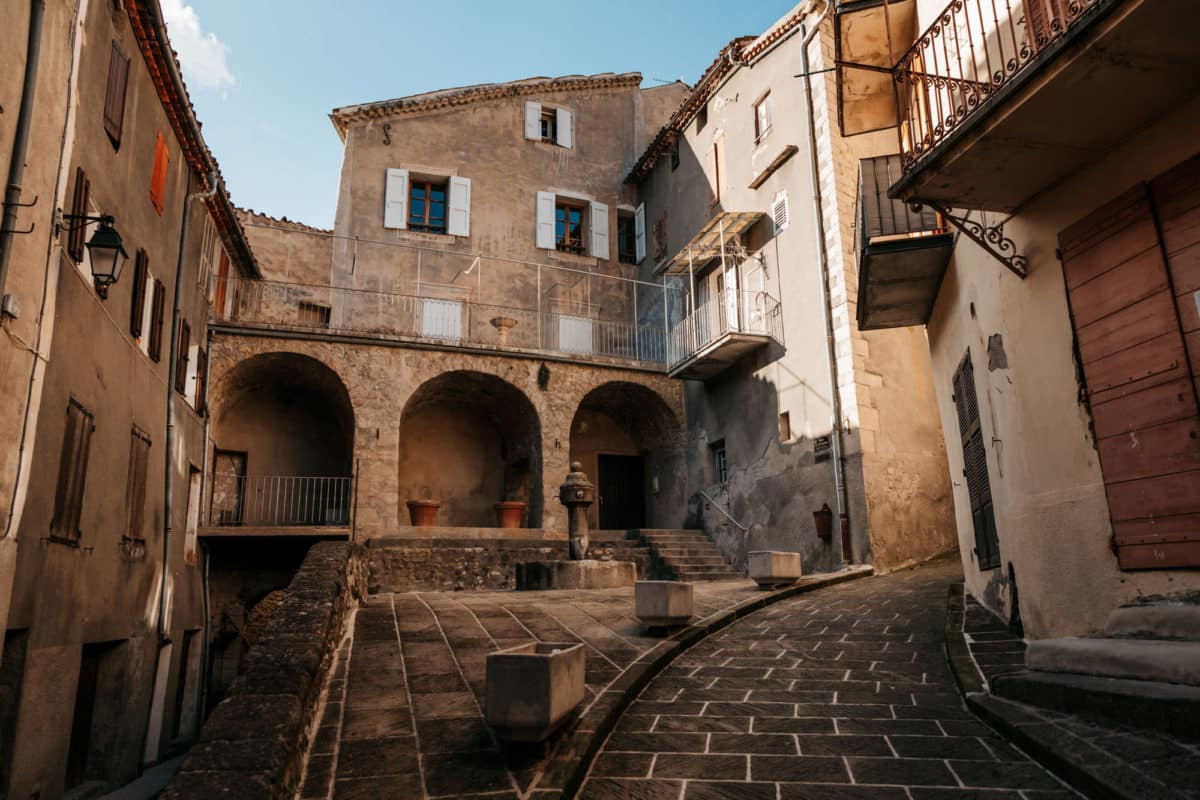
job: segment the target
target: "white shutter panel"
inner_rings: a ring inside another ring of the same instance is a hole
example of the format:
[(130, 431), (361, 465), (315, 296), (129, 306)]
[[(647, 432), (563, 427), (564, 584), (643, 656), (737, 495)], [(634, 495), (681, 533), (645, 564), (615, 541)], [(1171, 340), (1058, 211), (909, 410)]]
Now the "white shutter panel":
[(450, 177), (449, 182), (449, 209), (447, 223), (447, 232), (452, 235), (459, 236), (470, 236), (470, 212), (471, 184), (470, 179), (461, 177)]
[(590, 202), (590, 209), (591, 256), (608, 260), (610, 257), (609, 232), (609, 214), (607, 205), (596, 202)]
[(392, 229), (407, 229), (408, 182), (409, 176), (408, 170), (402, 169), (388, 168), (386, 176), (384, 227)]
[(559, 108), (556, 112), (557, 140), (558, 145), (568, 148), (573, 148), (572, 116), (571, 112), (565, 109)]
[(525, 103), (525, 139), (541, 141), (541, 106), (539, 103), (530, 101)]
[(645, 259), (646, 255), (646, 235), (645, 212), (644, 204), (640, 204), (635, 211), (635, 245), (636, 261), (639, 263)]
[(536, 248), (552, 250), (556, 249), (555, 222), (555, 193), (538, 191), (537, 196), (537, 213)]

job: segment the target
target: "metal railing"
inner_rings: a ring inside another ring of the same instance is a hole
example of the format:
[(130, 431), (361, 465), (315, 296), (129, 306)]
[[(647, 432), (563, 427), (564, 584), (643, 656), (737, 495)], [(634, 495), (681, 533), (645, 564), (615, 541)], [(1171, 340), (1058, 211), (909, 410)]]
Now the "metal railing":
[(212, 495), (207, 524), (211, 526), (347, 526), (349, 522), (352, 493), (352, 479), (348, 476), (268, 476), (225, 474), (214, 475)]
[(764, 292), (726, 290), (704, 301), (670, 330), (668, 345), (668, 364), (672, 369), (687, 360), (699, 351), (726, 335), (736, 333), (765, 335), (783, 343), (782, 315), (779, 302)]
[(998, 90), (1039, 60), (1039, 55), (1097, 8), (1113, 0), (952, 0), (894, 67), (900, 110), (901, 157), (906, 171), (988, 103)]

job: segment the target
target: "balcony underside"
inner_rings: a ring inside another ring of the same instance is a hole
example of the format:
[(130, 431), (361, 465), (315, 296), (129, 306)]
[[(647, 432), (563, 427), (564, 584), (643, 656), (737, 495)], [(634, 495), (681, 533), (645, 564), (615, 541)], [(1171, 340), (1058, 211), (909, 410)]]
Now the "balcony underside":
[(858, 319), (860, 330), (872, 330), (925, 324), (928, 320), (948, 265), (954, 243), (954, 234), (945, 233), (927, 236), (889, 240), (867, 244), (862, 251), (859, 280)]
[(1199, 15), (1195, 0), (1112, 0), (1096, 10), (1096, 19), (1080, 24), (1052, 43), (1029, 66), (999, 89), (917, 162), (891, 190), (892, 197), (938, 202), (948, 207), (1014, 212), (1032, 197), (1106, 154), (1109, 150), (1171, 110), (1200, 89), (1200, 50), (1191, 34)]
[(706, 380), (724, 371), (746, 355), (771, 343), (771, 336), (764, 334), (755, 334), (736, 332), (726, 332), (702, 347), (668, 371), (669, 377), (694, 380)]

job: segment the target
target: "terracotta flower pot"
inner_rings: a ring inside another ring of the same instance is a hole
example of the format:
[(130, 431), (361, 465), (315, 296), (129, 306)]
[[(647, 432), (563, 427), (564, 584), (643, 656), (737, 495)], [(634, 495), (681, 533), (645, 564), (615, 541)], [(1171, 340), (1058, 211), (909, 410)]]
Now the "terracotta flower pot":
[(494, 508), (496, 513), (499, 528), (512, 529), (521, 528), (527, 503), (518, 501), (503, 501), (495, 504)]
[(435, 500), (408, 500), (407, 504), (412, 524), (418, 527), (431, 527), (436, 526), (438, 513), (441, 503)]

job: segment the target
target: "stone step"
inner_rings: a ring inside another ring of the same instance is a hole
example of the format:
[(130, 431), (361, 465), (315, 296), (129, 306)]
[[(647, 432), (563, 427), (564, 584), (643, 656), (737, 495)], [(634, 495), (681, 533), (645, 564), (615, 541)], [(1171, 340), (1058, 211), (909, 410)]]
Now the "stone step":
[(718, 574), (741, 575), (741, 573), (726, 565), (719, 566), (715, 565), (687, 565), (676, 568), (676, 571), (680, 574)]
[(718, 566), (723, 567), (728, 566), (723, 557), (719, 555), (704, 555), (681, 557), (669, 557), (661, 553), (660, 557), (670, 566), (678, 568), (692, 566)]
[(653, 548), (655, 552), (664, 558), (686, 558), (696, 556), (715, 556), (721, 558), (724, 562), (724, 556), (714, 546), (703, 547), (699, 546), (691, 547), (659, 547)]
[(1028, 643), (1024, 663), (1029, 669), (1055, 673), (1071, 673), (1091, 676), (1185, 685), (1200, 687), (1200, 642), (1170, 640), (1072, 637), (1035, 640)]
[(657, 544), (666, 545), (676, 544), (681, 545), (690, 545), (716, 547), (707, 537), (701, 536), (648, 536), (642, 538), (646, 541)]
[(1111, 612), (1106, 624), (1105, 635), (1111, 637), (1133, 637), (1137, 638), (1200, 641), (1200, 604), (1193, 602), (1182, 602), (1164, 601), (1117, 607)]
[(727, 573), (702, 573), (680, 572), (675, 579), (684, 582), (701, 582), (712, 581), (735, 580), (743, 578), (742, 574), (731, 571)]

